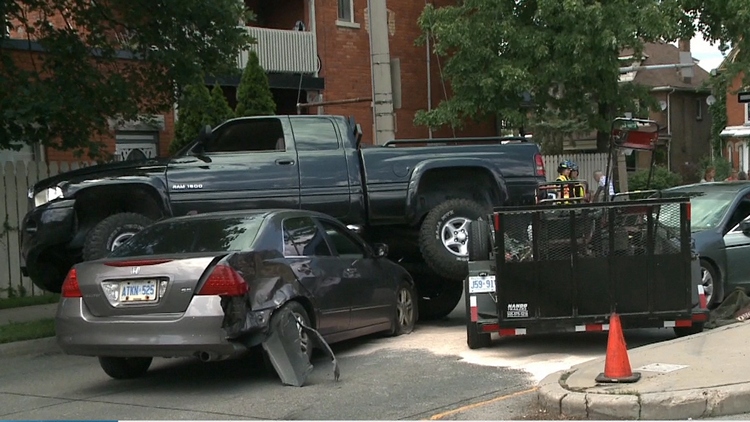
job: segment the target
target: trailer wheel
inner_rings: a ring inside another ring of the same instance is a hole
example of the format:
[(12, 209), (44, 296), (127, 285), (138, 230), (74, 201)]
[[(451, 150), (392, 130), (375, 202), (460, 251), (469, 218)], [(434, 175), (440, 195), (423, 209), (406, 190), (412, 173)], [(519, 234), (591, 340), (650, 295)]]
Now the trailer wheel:
[(456, 199), (446, 201), (433, 208), (426, 216), (420, 229), (419, 242), (420, 250), (425, 261), (435, 272), (449, 278), (461, 280), (468, 274), (469, 223), (480, 218), (486, 218), (492, 209), (475, 201), (464, 199)]
[(470, 223), (469, 230), (469, 244), (468, 253), (470, 261), (485, 261), (490, 259), (491, 246), (490, 241), (490, 236), (491, 236), (488, 225), (484, 219), (480, 219)]
[(470, 349), (477, 349), (482, 348), (489, 347), (491, 343), (491, 335), (488, 333), (479, 333), (478, 328), (476, 323), (471, 322), (467, 324), (467, 344)]
[(703, 332), (704, 328), (704, 323), (695, 323), (690, 327), (674, 327), (673, 329), (677, 338), (691, 335)]

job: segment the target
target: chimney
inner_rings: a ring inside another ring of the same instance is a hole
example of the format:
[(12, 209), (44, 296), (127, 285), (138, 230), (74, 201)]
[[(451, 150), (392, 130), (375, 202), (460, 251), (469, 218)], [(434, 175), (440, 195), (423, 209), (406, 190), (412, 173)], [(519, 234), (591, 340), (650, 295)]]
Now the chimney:
[[(691, 50), (691, 38), (681, 38), (678, 42), (678, 48), (680, 56), (687, 55), (691, 59), (688, 61), (692, 61)], [(684, 76), (684, 74), (678, 70), (682, 79), (684, 83), (691, 84), (693, 78)], [(679, 61), (682, 62), (682, 60)]]

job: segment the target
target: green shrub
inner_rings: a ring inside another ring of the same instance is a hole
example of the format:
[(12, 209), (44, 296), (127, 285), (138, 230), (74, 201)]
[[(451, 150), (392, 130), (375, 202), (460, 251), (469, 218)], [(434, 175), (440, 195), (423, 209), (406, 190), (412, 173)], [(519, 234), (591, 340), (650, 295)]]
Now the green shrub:
[(258, 58), (254, 51), (249, 51), (247, 64), (243, 72), (237, 92), (237, 105), (235, 109), (235, 113), (237, 117), (250, 116), (271, 115), (275, 114), (276, 106), (270, 89), (267, 75), (264, 69), (260, 66)]
[(211, 98), (207, 112), (208, 112), (209, 124), (214, 127), (234, 117), (234, 112), (231, 108), (225, 96), (223, 91), (219, 85), (216, 83), (211, 91)]
[(715, 181), (722, 181), (729, 177), (731, 170), (731, 165), (727, 159), (723, 157), (715, 157), (713, 160), (709, 157), (704, 157), (700, 162), (698, 168), (699, 168), (698, 175), (697, 174), (699, 180), (703, 179), (705, 173), (706, 167), (713, 166), (715, 170)]
[(654, 166), (650, 187), (648, 184), (649, 169), (640, 170), (629, 176), (628, 183), (628, 187), (629, 191), (651, 189), (655, 189), (659, 190), (681, 185), (681, 178), (679, 174), (669, 171), (666, 167), (660, 166)]
[(175, 127), (175, 136), (169, 147), (170, 154), (173, 154), (194, 140), (199, 134), (202, 128), (207, 124), (211, 124), (210, 117), (207, 112), (208, 106), (211, 102), (211, 95), (208, 89), (203, 83), (186, 86), (178, 102), (178, 118)]

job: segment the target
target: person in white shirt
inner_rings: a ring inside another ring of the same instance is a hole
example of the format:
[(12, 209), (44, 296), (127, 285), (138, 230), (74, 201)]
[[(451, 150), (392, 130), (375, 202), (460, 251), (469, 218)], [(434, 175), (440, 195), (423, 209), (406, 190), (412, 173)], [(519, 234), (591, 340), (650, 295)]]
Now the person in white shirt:
[[(595, 180), (602, 191), (605, 189), (606, 178), (601, 170), (596, 170), (593, 175)], [(615, 193), (613, 185), (611, 179), (608, 183), (609, 187), (608, 191), (610, 199), (614, 197)]]

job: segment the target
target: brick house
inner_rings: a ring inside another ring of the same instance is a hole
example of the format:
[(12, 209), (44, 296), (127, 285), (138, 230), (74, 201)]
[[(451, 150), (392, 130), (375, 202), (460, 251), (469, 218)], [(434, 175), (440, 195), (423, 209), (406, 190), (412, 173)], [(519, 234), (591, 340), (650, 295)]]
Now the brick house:
[[(152, 116), (145, 116), (137, 121), (124, 121), (114, 118), (109, 119), (110, 133), (101, 139), (107, 147), (108, 152), (114, 154), (116, 160), (134, 159), (146, 157), (153, 157), (166, 154), (170, 143), (174, 136), (174, 110), (167, 110), (163, 114)], [(4, 39), (0, 38), (1, 47), (12, 54), (14, 62), (22, 68), (31, 69), (34, 63), (44, 60), (44, 52), (42, 47), (34, 41), (29, 42), (21, 26), (11, 22)], [(88, 159), (87, 157), (77, 158), (72, 151), (60, 151), (53, 148), (24, 144), (20, 151), (0, 150), (0, 163), (4, 161), (36, 161), (49, 162), (53, 161), (74, 162)], [(65, 26), (64, 20), (58, 15), (47, 18), (56, 28)], [(122, 54), (122, 60), (129, 60), (126, 55)]]
[[(727, 89), (726, 98), (727, 125), (719, 135), (727, 140), (722, 150), (722, 156), (728, 160), (734, 168), (740, 171), (750, 172), (750, 146), (748, 142), (750, 139), (750, 111), (748, 107), (748, 103), (739, 103), (738, 92), (749, 91), (743, 85), (742, 81), (744, 77), (744, 73), (739, 73), (732, 81)], [(733, 61), (737, 54), (737, 50), (733, 49), (719, 68), (720, 72), (725, 64)]]
[[(245, 0), (245, 5), (257, 15), (257, 20), (247, 23), (247, 31), (258, 40), (254, 48), (258, 55), (261, 66), (266, 70), (277, 107), (277, 114), (297, 114), (297, 103), (346, 100), (361, 100), (351, 103), (304, 108), (299, 111), (303, 114), (334, 114), (351, 115), (363, 126), (363, 143), (373, 143), (372, 84), (369, 39), (369, 26), (367, 20), (367, 0), (277, 0), (273, 2), (258, 0)], [(446, 96), (440, 76), (439, 58), (431, 54), (428, 62), (427, 46), (415, 46), (415, 40), (422, 34), (416, 22), (426, 3), (390, 0), (387, 5), (390, 55), (392, 63), (398, 63), (395, 79), (401, 82), (401, 107), (395, 111), (395, 133), (397, 138), (428, 138), (429, 128), (413, 125), (414, 114), (419, 110), (437, 106)], [(498, 134), (494, 118), (490, 121), (465, 125), (465, 130), (456, 132), (456, 136), (490, 136)], [(236, 104), (236, 89), (240, 77), (218, 79), (232, 107)], [(448, 127), (434, 131), (433, 137), (450, 137), (454, 134)], [(239, 67), (243, 69), (247, 55), (240, 54)], [(448, 0), (433, 1), (436, 5), (451, 4)], [(207, 78), (206, 85), (213, 85), (215, 79)]]
[[(708, 72), (696, 64), (691, 78), (684, 78), (678, 69), (638, 70), (621, 75), (621, 82), (630, 82), (649, 87), (651, 94), (660, 106), (661, 110), (650, 113), (649, 118), (658, 122), (660, 126), (659, 147), (657, 154), (657, 162), (680, 174), (686, 182), (696, 178), (700, 160), (710, 155), (711, 151), (710, 133), (711, 129), (711, 119), (706, 100), (711, 93), (710, 88), (704, 84), (711, 78)], [(680, 52), (690, 52), (690, 40), (681, 40), (678, 46), (668, 43), (648, 43), (644, 46), (643, 55), (640, 59), (635, 58), (632, 51), (625, 50), (621, 52), (620, 59), (625, 67), (638, 64), (642, 66), (680, 63)], [(564, 143), (564, 150), (582, 152), (596, 149), (595, 134), (591, 136)], [(629, 171), (650, 167), (651, 154), (648, 152), (634, 152), (627, 159)]]

